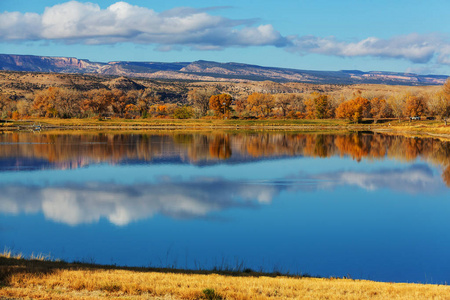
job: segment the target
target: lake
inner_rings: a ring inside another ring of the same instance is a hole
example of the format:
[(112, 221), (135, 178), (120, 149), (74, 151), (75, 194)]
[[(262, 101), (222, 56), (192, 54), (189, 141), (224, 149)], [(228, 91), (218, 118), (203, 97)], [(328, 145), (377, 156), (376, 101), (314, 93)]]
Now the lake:
[(332, 276), (393, 282), (447, 283), (450, 278), (450, 142), (432, 138), (406, 137), (368, 132), (327, 133), (202, 131), (192, 132), (166, 131), (60, 131), (44, 132), (1, 132), (0, 141), (0, 246), (15, 253), (32, 254), (48, 254), (54, 258), (72, 261), (130, 266), (244, 270)]

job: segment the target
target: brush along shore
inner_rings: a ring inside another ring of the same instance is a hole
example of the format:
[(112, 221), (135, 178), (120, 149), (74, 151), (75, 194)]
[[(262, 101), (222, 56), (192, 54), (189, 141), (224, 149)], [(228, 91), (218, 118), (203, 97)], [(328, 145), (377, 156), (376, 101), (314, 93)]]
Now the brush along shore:
[(334, 278), (319, 278), (259, 273), (248, 270), (241, 272), (215, 271), (193, 271), (169, 269), (125, 268), (89, 264), (48, 261), (43, 256), (30, 259), (17, 258), (3, 253), (0, 257), (0, 299), (130, 299), (449, 299), (450, 286), (444, 285), (375, 282), (371, 281)]

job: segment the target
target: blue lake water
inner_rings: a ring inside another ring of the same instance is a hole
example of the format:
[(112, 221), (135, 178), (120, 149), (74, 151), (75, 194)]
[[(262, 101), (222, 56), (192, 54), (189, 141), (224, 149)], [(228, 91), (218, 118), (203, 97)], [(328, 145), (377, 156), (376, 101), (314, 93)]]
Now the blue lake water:
[(64, 260), (135, 266), (170, 267), (194, 269), (243, 269), (334, 276), (397, 282), (445, 283), (450, 281), (450, 143), (430, 138), (410, 138), (366, 132), (337, 134), (206, 132), (189, 133), (169, 132), (91, 132), (80, 134), (62, 131), (50, 133), (27, 133), (5, 132), (0, 135), (0, 247), (27, 255), (43, 253)]

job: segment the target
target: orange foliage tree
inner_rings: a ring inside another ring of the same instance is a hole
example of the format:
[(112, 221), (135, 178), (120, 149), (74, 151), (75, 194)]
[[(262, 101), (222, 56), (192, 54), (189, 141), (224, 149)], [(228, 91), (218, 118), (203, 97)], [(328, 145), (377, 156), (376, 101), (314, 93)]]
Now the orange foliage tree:
[(250, 111), (255, 112), (258, 117), (268, 117), (271, 113), (274, 107), (275, 107), (275, 103), (274, 98), (272, 94), (268, 94), (258, 93), (254, 93), (248, 96), (247, 101), (247, 106)]
[(389, 104), (387, 103), (385, 99), (381, 98), (375, 98), (371, 99), (370, 104), (371, 110), (370, 108), (370, 113), (375, 120), (375, 124), (376, 123), (378, 119), (390, 117), (392, 114)]
[(404, 114), (406, 116), (414, 117), (415, 116), (424, 116), (427, 112), (427, 107), (423, 97), (412, 95), (407, 95), (406, 100), (406, 102)]
[(228, 94), (221, 94), (217, 95), (214, 95), (210, 97), (209, 102), (209, 106), (214, 112), (216, 116), (221, 116), (226, 114), (230, 111), (230, 107), (232, 102), (232, 97)]
[(35, 109), (39, 116), (68, 118), (80, 115), (80, 107), (81, 97), (80, 93), (76, 91), (63, 88), (55, 87), (51, 87), (47, 89), (39, 92), (35, 95), (33, 103), (33, 108)]
[(359, 122), (361, 121), (363, 117), (368, 117), (370, 114), (370, 102), (366, 99), (362, 97), (357, 97), (357, 98), (341, 103), (336, 110), (336, 118), (342, 118), (350, 120), (350, 121)]
[(127, 94), (121, 90), (113, 90), (113, 97), (114, 97), (111, 102), (111, 105), (114, 112), (117, 116), (121, 117), (125, 116), (123, 115), (129, 111), (129, 110), (125, 109), (131, 104), (135, 104), (133, 100), (135, 100), (131, 93)]
[(114, 96), (112, 92), (105, 89), (100, 89), (96, 90), (92, 90), (86, 93), (86, 97), (83, 102), (83, 108), (85, 112), (91, 112), (99, 116), (106, 113), (114, 100)]

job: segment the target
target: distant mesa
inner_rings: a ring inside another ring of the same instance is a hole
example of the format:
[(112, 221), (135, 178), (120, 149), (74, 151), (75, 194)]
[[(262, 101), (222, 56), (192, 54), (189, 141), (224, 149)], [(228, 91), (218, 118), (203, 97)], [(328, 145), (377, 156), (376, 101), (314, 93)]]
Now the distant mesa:
[[(209, 81), (263, 81), (288, 82), (298, 82), (320, 84), (360, 84), (425, 85), (440, 85), (444, 83), (448, 76), (442, 75), (420, 75), (408, 73), (383, 72), (379, 71), (364, 72), (357, 70), (327, 71), (319, 71), (266, 67), (237, 63), (222, 63), (207, 61), (164, 63), (166, 62), (142, 62), (116, 61), (107, 63), (93, 62), (83, 59), (63, 57), (52, 57), (25, 55), (16, 55), (0, 54), (0, 70), (15, 71), (92, 74), (161, 79)], [(132, 84), (123, 78), (115, 84), (122, 85)], [(140, 89), (135, 87), (132, 89)]]

